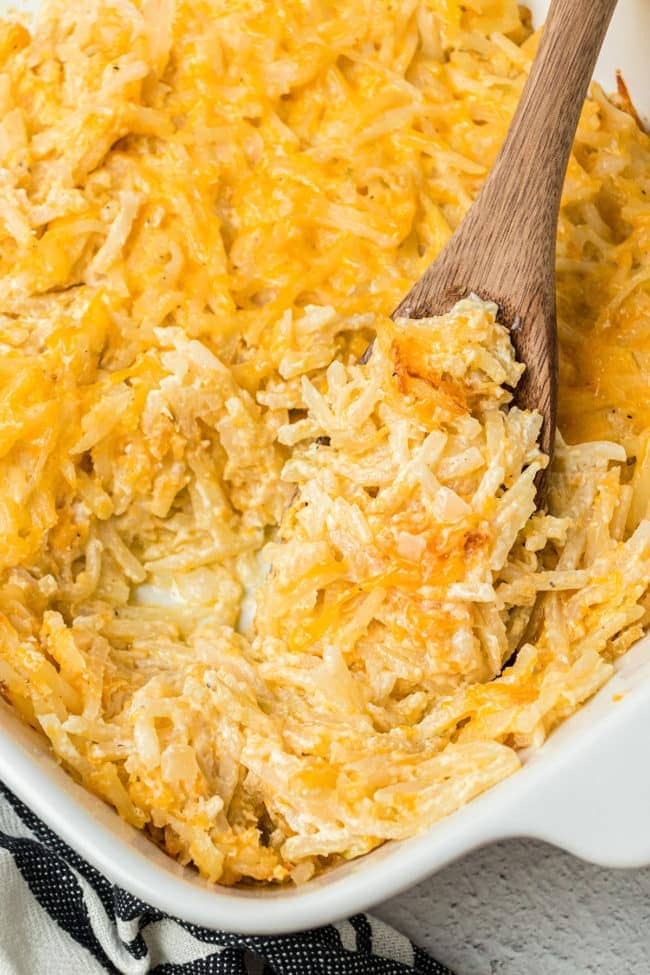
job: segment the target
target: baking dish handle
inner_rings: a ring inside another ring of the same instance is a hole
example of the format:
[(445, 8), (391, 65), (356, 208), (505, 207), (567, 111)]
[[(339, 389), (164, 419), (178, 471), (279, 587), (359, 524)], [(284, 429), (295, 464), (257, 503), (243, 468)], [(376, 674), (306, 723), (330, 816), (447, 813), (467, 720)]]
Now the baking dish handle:
[(540, 753), (531, 755), (518, 776), (528, 778), (528, 787), (521, 780), (518, 796), (507, 811), (508, 835), (528, 836), (545, 840), (591, 862), (610, 867), (638, 867), (650, 864), (650, 641), (646, 638), (624, 658), (615, 676), (584, 709), (552, 735)]

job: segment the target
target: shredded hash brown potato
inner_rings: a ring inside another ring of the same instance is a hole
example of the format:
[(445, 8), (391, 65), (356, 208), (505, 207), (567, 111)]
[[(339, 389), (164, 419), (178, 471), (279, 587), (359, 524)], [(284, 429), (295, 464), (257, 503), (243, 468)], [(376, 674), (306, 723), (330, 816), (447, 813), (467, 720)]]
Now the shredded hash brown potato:
[[(564, 190), (558, 246), (562, 435), (550, 479), (549, 513), (535, 512), (534, 477), (547, 462), (536, 444), (541, 420), (512, 406), (510, 393), (522, 372), (493, 306), (468, 298), (441, 320), (391, 322), (388, 315), (448, 239), (482, 185), (514, 110), (536, 45), (524, 9), (506, 0), (286, 0), (279, 9), (271, 0), (47, 0), (33, 31), (6, 20), (0, 32), (0, 689), (27, 722), (40, 729), (71, 774), (176, 857), (215, 883), (305, 881), (317, 870), (421, 830), (520, 767), (519, 749), (535, 745), (600, 687), (646, 624), (650, 559), (650, 410), (650, 144), (629, 111), (594, 87), (584, 110)], [(374, 351), (365, 364), (358, 360), (374, 337)]]

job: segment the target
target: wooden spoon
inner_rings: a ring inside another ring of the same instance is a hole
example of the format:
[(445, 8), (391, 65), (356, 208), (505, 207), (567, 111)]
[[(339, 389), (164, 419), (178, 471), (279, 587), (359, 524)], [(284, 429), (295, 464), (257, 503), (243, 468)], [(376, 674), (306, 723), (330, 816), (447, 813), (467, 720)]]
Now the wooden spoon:
[(555, 257), (557, 224), (562, 188), (574, 136), (597, 58), (617, 0), (553, 0), (539, 48), (504, 144), (480, 194), (445, 248), (396, 309), (392, 317), (424, 318), (445, 313), (461, 298), (473, 293), (500, 306), (500, 320), (510, 328), (517, 357), (528, 367), (514, 395), (519, 407), (539, 411), (543, 417), (541, 448), (552, 456), (556, 421), (557, 383), (557, 349), (555, 291)]

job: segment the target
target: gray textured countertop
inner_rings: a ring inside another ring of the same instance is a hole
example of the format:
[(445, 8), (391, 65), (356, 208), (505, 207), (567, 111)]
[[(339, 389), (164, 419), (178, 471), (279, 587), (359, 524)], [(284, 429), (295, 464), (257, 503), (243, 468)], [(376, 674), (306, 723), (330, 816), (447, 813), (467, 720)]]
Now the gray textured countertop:
[(513, 840), (487, 847), (450, 866), (416, 888), (388, 902), (374, 912), (409, 936), (460, 975), (650, 975), (650, 869), (619, 871), (603, 869), (582, 862), (550, 846), (534, 841)]

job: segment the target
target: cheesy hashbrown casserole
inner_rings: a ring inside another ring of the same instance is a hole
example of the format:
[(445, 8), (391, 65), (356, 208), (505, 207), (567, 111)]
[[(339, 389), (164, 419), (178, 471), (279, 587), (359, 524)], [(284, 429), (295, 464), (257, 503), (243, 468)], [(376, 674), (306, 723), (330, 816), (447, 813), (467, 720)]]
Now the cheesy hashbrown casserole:
[[(438, 320), (392, 322), (387, 316), (444, 245), (481, 187), (514, 111), (537, 43), (525, 9), (508, 0), (206, 0), (47, 0), (31, 31), (17, 20), (0, 22), (0, 691), (41, 732), (70, 773), (173, 855), (215, 883), (306, 881), (316, 871), (423, 829), (520, 767), (520, 749), (536, 745), (610, 677), (613, 660), (643, 634), (648, 610), (650, 463), (650, 143), (623, 97), (608, 100), (596, 85), (586, 103), (565, 184), (558, 239), (558, 305), (561, 354), (560, 441), (550, 478), (549, 513), (535, 512), (534, 477), (547, 463), (537, 444), (541, 419), (512, 405), (511, 392), (522, 372), (494, 306), (469, 298)], [(358, 361), (374, 337), (373, 355)]]

